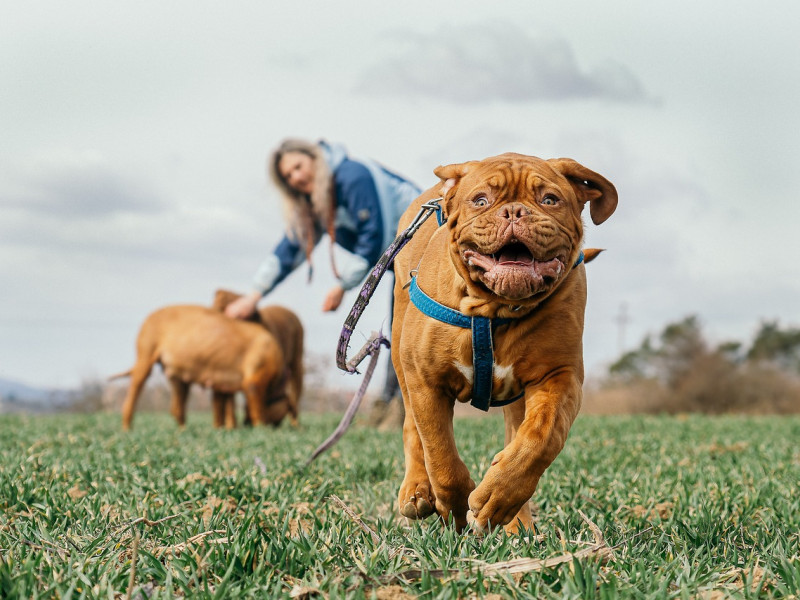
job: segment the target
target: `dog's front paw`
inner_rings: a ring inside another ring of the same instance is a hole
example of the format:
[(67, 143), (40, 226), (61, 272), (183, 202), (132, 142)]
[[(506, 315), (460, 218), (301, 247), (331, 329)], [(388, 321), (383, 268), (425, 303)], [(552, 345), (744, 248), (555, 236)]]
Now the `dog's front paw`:
[(537, 481), (531, 481), (519, 476), (510, 469), (504, 468), (498, 456), (480, 484), (469, 496), (468, 502), (471, 513), (470, 525), (478, 531), (483, 531), (497, 527), (510, 525), (507, 529), (513, 532), (519, 524), (528, 527), (532, 524), (530, 513), (527, 503), (533, 494)]
[(398, 496), (398, 504), (400, 512), (404, 517), (415, 519), (422, 519), (427, 517), (435, 512), (435, 500), (429, 480), (419, 481), (409, 481), (405, 480), (401, 486)]

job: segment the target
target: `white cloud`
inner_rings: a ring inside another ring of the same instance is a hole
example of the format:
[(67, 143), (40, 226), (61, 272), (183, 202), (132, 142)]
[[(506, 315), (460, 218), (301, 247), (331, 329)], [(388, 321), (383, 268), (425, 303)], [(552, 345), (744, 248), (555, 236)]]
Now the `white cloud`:
[(7, 165), (1, 170), (6, 171), (0, 195), (6, 207), (24, 212), (39, 213), (39, 216), (64, 219), (83, 218), (103, 219), (119, 213), (139, 213), (156, 214), (165, 210), (166, 206), (164, 199), (142, 182), (148, 179), (127, 174), (109, 164), (98, 156), (78, 154), (56, 160), (52, 159), (40, 160), (17, 171), (18, 167)]
[(494, 22), (457, 28), (451, 26), (429, 35), (404, 33), (405, 40), (393, 55), (364, 70), (357, 83), (356, 90), (363, 93), (384, 96), (400, 94), (432, 97), (462, 104), (480, 104), (498, 100), (516, 102), (569, 100), (574, 99), (601, 99), (623, 102), (640, 102), (646, 100), (644, 88), (632, 71), (616, 61), (606, 60), (588, 68), (581, 65), (568, 41), (553, 34), (529, 34), (511, 23)]

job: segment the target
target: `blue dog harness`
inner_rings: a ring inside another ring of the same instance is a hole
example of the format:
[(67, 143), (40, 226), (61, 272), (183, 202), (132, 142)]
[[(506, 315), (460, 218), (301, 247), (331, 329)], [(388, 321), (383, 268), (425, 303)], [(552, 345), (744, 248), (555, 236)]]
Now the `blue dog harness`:
[[(494, 328), (509, 324), (514, 320), (510, 318), (491, 318), (475, 316), (470, 317), (456, 310), (443, 305), (432, 299), (419, 288), (415, 275), (411, 280), (409, 290), (409, 298), (416, 308), (424, 314), (439, 321), (462, 328), (471, 329), (473, 353), (473, 387), (471, 405), (485, 412), (492, 406), (498, 407), (512, 403), (524, 396), (524, 391), (510, 399), (498, 400), (492, 398), (494, 357), (492, 336)], [(578, 266), (584, 261), (584, 255), (582, 251), (573, 266)], [(437, 210), (437, 221), (440, 214)]]

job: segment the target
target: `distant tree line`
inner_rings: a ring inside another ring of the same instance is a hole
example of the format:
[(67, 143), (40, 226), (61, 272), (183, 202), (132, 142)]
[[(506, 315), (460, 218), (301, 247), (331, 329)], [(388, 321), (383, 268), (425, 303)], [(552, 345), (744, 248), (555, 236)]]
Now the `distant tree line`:
[(607, 386), (640, 386), (654, 396), (646, 405), (653, 411), (678, 412), (686, 411), (711, 413), (734, 412), (800, 412), (800, 328), (782, 326), (776, 321), (763, 321), (750, 347), (734, 341), (713, 345), (705, 337), (698, 317), (693, 315), (668, 325), (656, 336), (646, 336), (639, 347), (624, 354), (609, 367)]

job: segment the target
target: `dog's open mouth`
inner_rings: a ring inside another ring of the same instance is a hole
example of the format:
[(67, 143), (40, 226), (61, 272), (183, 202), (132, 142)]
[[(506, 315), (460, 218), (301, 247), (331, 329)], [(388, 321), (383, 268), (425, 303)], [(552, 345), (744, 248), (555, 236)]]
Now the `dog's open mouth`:
[(472, 272), (476, 272), (478, 277), (490, 290), (499, 295), (514, 300), (525, 299), (550, 288), (558, 279), (564, 271), (564, 262), (557, 257), (543, 260), (535, 259), (530, 249), (523, 243), (513, 240), (492, 254), (482, 254), (476, 250), (468, 249), (462, 252), (463, 258)]

